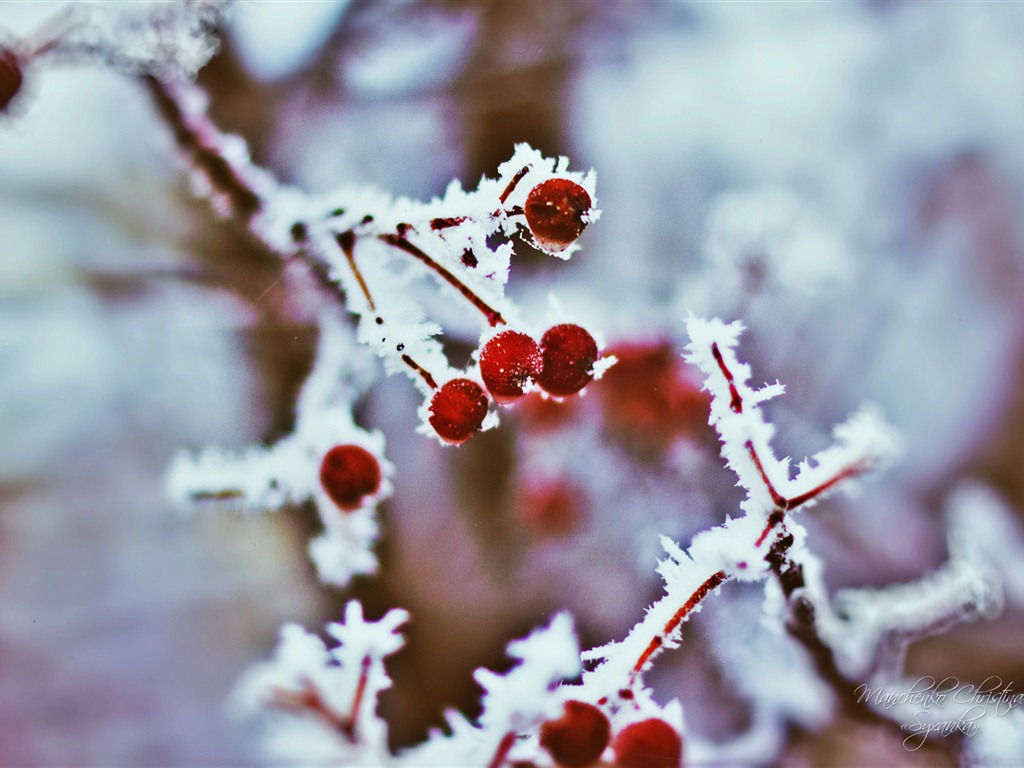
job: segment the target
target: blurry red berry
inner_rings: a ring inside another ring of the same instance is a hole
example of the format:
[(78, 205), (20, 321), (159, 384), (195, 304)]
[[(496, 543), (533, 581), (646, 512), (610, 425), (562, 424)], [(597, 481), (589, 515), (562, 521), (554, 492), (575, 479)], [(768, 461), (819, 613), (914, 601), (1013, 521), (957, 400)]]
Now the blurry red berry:
[(608, 719), (600, 709), (592, 705), (578, 701), (572, 700), (565, 703), (563, 717), (543, 723), (540, 732), (540, 744), (552, 757), (558, 765), (567, 768), (582, 768), (596, 762), (609, 743), (610, 735), (610, 727)]
[(615, 737), (614, 746), (616, 768), (679, 768), (682, 763), (682, 739), (675, 729), (666, 722), (657, 717), (630, 724)]
[(548, 329), (542, 337), (540, 346), (543, 360), (542, 370), (537, 379), (538, 384), (548, 393), (557, 396), (567, 396), (578, 392), (593, 379), (593, 367), (599, 356), (597, 345), (590, 333), (580, 326), (572, 324), (561, 324)]
[(23, 75), (20, 61), (13, 51), (5, 49), (0, 49), (0, 112), (4, 111), (20, 90), (23, 80)]
[(614, 436), (635, 447), (663, 450), (680, 437), (699, 435), (706, 427), (710, 406), (710, 396), (688, 378), (682, 358), (669, 340), (659, 340), (614, 345), (605, 350), (605, 354), (617, 358), (617, 363), (608, 370), (595, 387), (599, 397), (604, 421)]
[(528, 335), (517, 331), (508, 330), (500, 333), (489, 340), (484, 346), (480, 356), (480, 370), (485, 386), (498, 403), (508, 403), (522, 396), (527, 383), (539, 375), (542, 365), (542, 357), (537, 343)]
[(321, 484), (328, 495), (341, 510), (351, 511), (359, 508), (364, 498), (377, 492), (381, 482), (381, 470), (377, 459), (368, 451), (360, 446), (348, 444), (332, 447), (322, 459), (320, 475)]
[(436, 432), (444, 441), (455, 444), (463, 443), (479, 430), (487, 413), (488, 401), (483, 389), (476, 383), (468, 379), (461, 378), (448, 381), (434, 394), (429, 407), (429, 422)]
[(566, 425), (571, 421), (576, 412), (576, 403), (572, 400), (559, 401), (549, 397), (536, 390), (523, 397), (515, 410), (515, 418), (528, 430), (539, 432), (545, 432), (557, 429)]
[(554, 252), (563, 251), (577, 239), (587, 225), (585, 218), (592, 205), (590, 196), (582, 186), (568, 179), (554, 178), (538, 184), (528, 194), (524, 208), (527, 223), (536, 242), (542, 249)]
[(583, 516), (585, 495), (584, 491), (571, 482), (560, 481), (544, 481), (529, 486), (522, 491), (518, 499), (517, 514), (522, 523), (537, 535), (556, 537), (569, 535)]

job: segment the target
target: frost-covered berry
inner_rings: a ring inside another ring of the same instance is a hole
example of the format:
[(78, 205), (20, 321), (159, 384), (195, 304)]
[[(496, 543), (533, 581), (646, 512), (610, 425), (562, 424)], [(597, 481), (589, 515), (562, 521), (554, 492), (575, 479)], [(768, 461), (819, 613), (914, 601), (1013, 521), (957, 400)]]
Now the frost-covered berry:
[(523, 396), (527, 383), (541, 374), (542, 358), (539, 346), (530, 336), (521, 332), (509, 330), (498, 334), (486, 342), (480, 356), (480, 370), (483, 381), (489, 392), (497, 403), (509, 403)]
[(542, 369), (537, 379), (538, 384), (548, 393), (557, 396), (567, 396), (582, 390), (593, 378), (593, 367), (599, 356), (597, 345), (590, 333), (580, 326), (573, 324), (561, 324), (548, 329), (542, 337), (540, 346), (543, 360)]
[(464, 442), (480, 429), (488, 408), (488, 400), (483, 390), (477, 383), (465, 378), (458, 378), (447, 382), (434, 394), (429, 407), (429, 422), (441, 439), (451, 444), (459, 444)]
[(539, 184), (530, 191), (525, 202), (524, 211), (528, 226), (538, 246), (547, 251), (556, 253), (565, 250), (577, 239), (587, 225), (586, 217), (592, 206), (591, 197), (581, 185), (567, 179), (553, 178)]
[(540, 742), (559, 766), (567, 768), (582, 768), (596, 762), (609, 743), (610, 735), (610, 726), (607, 718), (601, 710), (594, 706), (580, 701), (570, 700), (565, 703), (563, 714), (560, 718), (543, 723), (540, 732)]
[(627, 725), (616, 737), (613, 745), (616, 768), (679, 768), (682, 763), (682, 740), (676, 730), (665, 721), (658, 718), (652, 718)]
[(17, 94), (22, 86), (23, 78), (21, 63), (13, 51), (6, 49), (0, 49), (0, 112), (4, 111)]
[(325, 455), (321, 464), (320, 479), (325, 492), (340, 509), (347, 511), (358, 509), (364, 498), (377, 492), (380, 488), (381, 478), (380, 466), (376, 458), (367, 450), (357, 445), (346, 444), (333, 447)]

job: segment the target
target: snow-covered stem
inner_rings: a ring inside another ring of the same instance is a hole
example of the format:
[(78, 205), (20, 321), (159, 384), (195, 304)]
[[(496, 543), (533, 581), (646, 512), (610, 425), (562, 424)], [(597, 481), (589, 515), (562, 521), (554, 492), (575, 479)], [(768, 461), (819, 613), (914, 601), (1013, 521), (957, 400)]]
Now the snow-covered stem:
[(797, 477), (790, 479), (787, 462), (776, 460), (769, 444), (775, 428), (762, 417), (758, 404), (784, 391), (779, 383), (755, 392), (747, 384), (751, 369), (737, 360), (734, 351), (743, 326), (690, 317), (686, 322), (691, 338), (686, 358), (705, 374), (705, 387), (713, 395), (709, 422), (718, 430), (722, 445), (722, 455), (749, 495), (741, 505), (747, 515), (698, 535), (685, 555), (669, 542), (663, 541), (671, 557), (658, 568), (666, 578), (667, 594), (649, 610), (644, 620), (630, 633), (629, 644), (637, 649), (628, 678), (632, 685), (660, 652), (677, 644), (681, 624), (698, 609), (702, 600), (729, 579), (756, 580), (763, 578), (774, 561), (787, 562), (792, 536), (786, 537), (786, 512), (808, 504), (882, 463), (896, 451), (894, 433), (871, 410), (865, 410), (835, 430), (836, 444), (816, 456), (814, 465), (805, 461)]
[[(456, 181), (449, 185), (443, 197), (424, 203), (390, 196), (369, 188), (342, 187), (327, 196), (314, 196), (278, 183), (271, 174), (253, 163), (242, 140), (219, 130), (207, 115), (205, 94), (192, 83), (145, 77), (146, 84), (205, 195), (219, 215), (236, 219), (254, 238), (282, 260), (301, 259), (324, 284), (343, 291), (347, 310), (360, 317), (359, 338), (383, 357), (389, 372), (401, 370), (427, 395), (457, 374), (449, 365), (437, 337), (444, 329), (429, 322), (409, 294), (406, 278), (398, 278), (386, 267), (392, 258), (410, 259), (427, 270), (441, 290), (480, 315), (483, 321), (481, 339), (496, 327), (525, 327), (516, 307), (503, 295), (510, 269), (511, 236), (526, 237), (544, 252), (566, 259), (577, 249), (575, 242), (551, 242), (528, 212), (530, 195), (547, 183), (569, 184), (582, 202), (579, 208), (555, 208), (571, 224), (572, 239), (600, 214), (595, 204), (594, 175), (569, 172), (567, 159), (550, 160), (526, 145), (518, 145), (512, 158), (499, 167), (497, 179), (484, 178), (476, 190), (466, 192)], [(494, 247), (487, 241), (497, 235), (505, 241)]]

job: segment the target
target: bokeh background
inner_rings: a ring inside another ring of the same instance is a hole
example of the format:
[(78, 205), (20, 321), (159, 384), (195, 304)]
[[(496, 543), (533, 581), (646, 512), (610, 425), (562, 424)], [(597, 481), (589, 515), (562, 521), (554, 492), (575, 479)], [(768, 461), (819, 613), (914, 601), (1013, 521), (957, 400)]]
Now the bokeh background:
[[(988, 485), (1015, 514), (1024, 507), (1024, 245), (1018, 223), (1024, 210), (1024, 3), (839, 2), (835, 3), (531, 0), (354, 0), (347, 2), (240, 2), (223, 26), (221, 50), (199, 76), (220, 125), (247, 138), (255, 158), (280, 177), (313, 191), (360, 183), (423, 199), (441, 193), (449, 179), (492, 174), (520, 140), (597, 172), (601, 220), (582, 235), (583, 250), (567, 265), (521, 248), (509, 288), (528, 311), (545, 312), (550, 292), (621, 354), (622, 369), (561, 410), (530, 402), (459, 450), (445, 449), (415, 433), (417, 394), (405, 379), (383, 379), (360, 408), (361, 424), (386, 431), (397, 493), (383, 508), (382, 572), (345, 593), (318, 585), (304, 550), (317, 518), (304, 508), (248, 518), (223, 508), (182, 516), (163, 499), (163, 472), (176, 449), (272, 441), (289, 431), (295, 395), (312, 363), (317, 333), (307, 286), (190, 194), (170, 139), (138, 82), (100, 67), (52, 65), (28, 71), (24, 92), (0, 122), (0, 764), (14, 766), (202, 766), (255, 764), (252, 735), (225, 716), (224, 702), (241, 670), (268, 654), (281, 621), (316, 627), (334, 618), (352, 593), (376, 616), (394, 604), (412, 611), (408, 645), (390, 665), (397, 685), (383, 700), (395, 748), (421, 740), (446, 705), (474, 711), (473, 667), (503, 665), (503, 645), (562, 607), (572, 610), (586, 646), (621, 636), (657, 594), (658, 532), (683, 541), (735, 510), (739, 495), (703, 422), (705, 402), (679, 359), (687, 310), (742, 319), (749, 327), (741, 351), (759, 379), (787, 383), (787, 396), (771, 406), (779, 454), (801, 457), (827, 445), (829, 427), (864, 400), (878, 401), (907, 439), (907, 458), (852, 499), (831, 499), (804, 516), (832, 587), (879, 585), (918, 577), (945, 560), (944, 507), (964, 481)], [(685, 647), (661, 661), (652, 682), (662, 698), (681, 696), (693, 726), (718, 739), (736, 735), (749, 717), (725, 643), (759, 618), (758, 594), (730, 586), (688, 627)], [(907, 661), (912, 672), (977, 681), (994, 674), (1024, 687), (1021, 607), (1011, 601), (1001, 619), (961, 626), (917, 645)], [(793, 727), (786, 765), (945, 764), (936, 750), (914, 754), (847, 722), (816, 729)], [(445, 296), (437, 297), (453, 358), (467, 360), (478, 331)], [(16, 35), (34, 29), (61, 3), (0, 3), (0, 26)]]

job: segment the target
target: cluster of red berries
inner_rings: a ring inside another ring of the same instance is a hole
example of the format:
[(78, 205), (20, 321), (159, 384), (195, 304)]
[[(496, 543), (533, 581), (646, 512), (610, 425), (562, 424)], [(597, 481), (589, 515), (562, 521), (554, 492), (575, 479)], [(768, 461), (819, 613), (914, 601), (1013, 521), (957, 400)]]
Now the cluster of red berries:
[(548, 329), (538, 343), (528, 335), (519, 331), (507, 330), (497, 334), (485, 343), (479, 359), (481, 377), (487, 392), (478, 383), (466, 378), (457, 378), (446, 383), (434, 394), (429, 407), (429, 423), (444, 441), (455, 444), (464, 442), (480, 429), (488, 409), (488, 393), (499, 404), (509, 404), (523, 397), (531, 381), (552, 396), (565, 397), (580, 391), (593, 379), (593, 368), (599, 357), (597, 343), (588, 331), (576, 324), (560, 324)]
[[(598, 707), (578, 701), (568, 701), (560, 718), (543, 723), (540, 733), (540, 744), (562, 768), (585, 768), (596, 763), (611, 741), (610, 722)], [(627, 725), (616, 736), (612, 745), (615, 756), (613, 765), (617, 768), (680, 768), (682, 759), (682, 739), (674, 728), (660, 718), (650, 718)]]
[(379, 463), (374, 455), (364, 448), (353, 444), (334, 446), (324, 456), (321, 463), (320, 479), (323, 489), (335, 504), (343, 511), (350, 512), (359, 508), (367, 497), (377, 493), (381, 484), (381, 471)]

